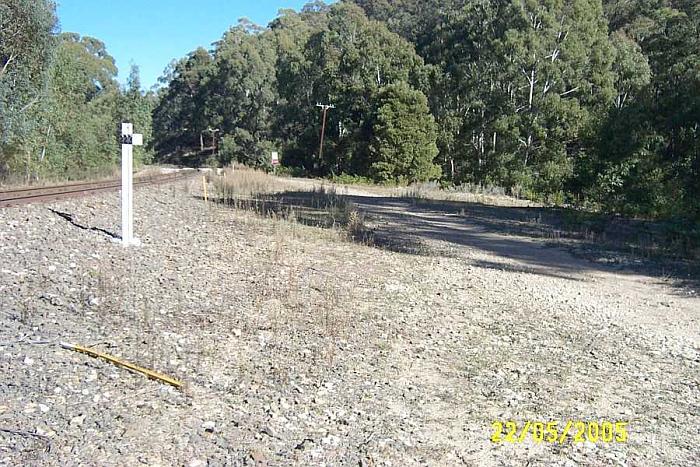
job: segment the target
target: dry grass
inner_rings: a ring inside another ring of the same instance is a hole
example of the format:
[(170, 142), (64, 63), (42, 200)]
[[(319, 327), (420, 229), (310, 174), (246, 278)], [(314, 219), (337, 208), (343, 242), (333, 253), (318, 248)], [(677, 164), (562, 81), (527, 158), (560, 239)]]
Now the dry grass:
[(223, 170), (220, 176), (213, 173), (209, 174), (210, 181), (214, 183), (215, 191), (220, 198), (225, 201), (243, 198), (252, 198), (264, 194), (271, 194), (279, 191), (279, 183), (276, 182), (275, 178), (264, 172), (237, 165), (233, 165)]
[(487, 186), (471, 184), (466, 184), (448, 189), (443, 189), (437, 183), (430, 182), (414, 184), (404, 188), (397, 188), (391, 189), (392, 196), (408, 200), (415, 204), (419, 204), (424, 201), (443, 201), (464, 202), (506, 207), (524, 207), (539, 206), (532, 201), (522, 200), (506, 195), (505, 190), (499, 187)]
[(364, 225), (364, 216), (345, 196), (338, 194), (335, 186), (315, 185), (301, 189), (296, 185), (285, 186), (283, 181), (264, 172), (241, 166), (234, 166), (226, 169), (219, 175), (212, 173), (209, 178), (214, 187), (213, 193), (220, 203), (242, 210), (251, 211), (260, 216), (318, 227), (339, 230), (347, 239), (367, 243), (371, 241)]
[(42, 187), (86, 181), (94, 182), (110, 180), (121, 177), (121, 168), (117, 165), (96, 169), (81, 171), (83, 172), (64, 175), (42, 176), (38, 178), (33, 176), (28, 179), (25, 175), (17, 174), (11, 174), (0, 178), (0, 189), (4, 190), (15, 189), (20, 189), (30, 187)]

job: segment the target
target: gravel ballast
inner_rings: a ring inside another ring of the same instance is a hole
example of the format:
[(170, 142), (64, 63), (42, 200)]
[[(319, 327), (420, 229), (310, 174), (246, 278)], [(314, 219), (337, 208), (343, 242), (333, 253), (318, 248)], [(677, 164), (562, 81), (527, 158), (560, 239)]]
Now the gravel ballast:
[[(341, 232), (261, 217), (203, 201), (194, 195), (192, 182), (135, 191), (136, 233), (143, 246), (125, 249), (111, 238), (119, 234), (119, 202), (117, 193), (0, 211), (0, 465), (437, 465), (698, 465), (700, 461), (700, 323), (700, 298), (652, 278), (594, 265), (529, 239), (469, 230), (468, 217), (458, 240), (433, 235), (421, 245), (420, 254), (402, 253), (346, 240)], [(535, 443), (530, 436), (522, 444), (491, 443), (493, 421), (629, 421), (628, 443)], [(185, 381), (184, 392), (91, 357), (61, 348), (61, 341), (88, 346)], [(379, 198), (366, 206), (368, 227), (389, 232), (404, 219), (378, 210)], [(408, 234), (428, 227), (429, 217), (392, 204), (391, 210), (404, 209)]]

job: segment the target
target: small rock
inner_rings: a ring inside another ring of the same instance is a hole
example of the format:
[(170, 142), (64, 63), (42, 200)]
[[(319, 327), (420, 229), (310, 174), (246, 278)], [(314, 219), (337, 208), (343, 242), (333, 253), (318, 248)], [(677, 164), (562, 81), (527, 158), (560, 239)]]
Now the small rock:
[(85, 415), (78, 415), (80, 416), (73, 417), (69, 422), (71, 426), (81, 427), (83, 424), (85, 420)]
[(267, 460), (265, 456), (262, 452), (258, 450), (254, 450), (251, 454), (251, 457), (254, 462), (256, 466), (259, 465), (265, 465), (267, 464)]
[(312, 439), (308, 438), (306, 438), (298, 444), (295, 448), (295, 450), (305, 450), (309, 444), (313, 444), (314, 442)]
[(206, 432), (213, 433), (215, 430), (216, 425), (215, 424), (213, 421), (208, 421), (204, 423), (203, 422), (202, 427)]
[(35, 362), (35, 360), (29, 357), (25, 357), (24, 362), (24, 364), (28, 366), (32, 366)]
[(40, 427), (36, 427), (36, 434), (40, 436), (51, 437), (55, 436), (56, 432), (50, 429), (44, 429)]
[(42, 413), (46, 413), (49, 412), (50, 409), (49, 406), (48, 406), (44, 404), (39, 404), (39, 408)]
[(334, 446), (338, 446), (340, 443), (340, 438), (336, 436), (332, 435), (329, 435), (321, 440), (322, 444), (325, 445)]

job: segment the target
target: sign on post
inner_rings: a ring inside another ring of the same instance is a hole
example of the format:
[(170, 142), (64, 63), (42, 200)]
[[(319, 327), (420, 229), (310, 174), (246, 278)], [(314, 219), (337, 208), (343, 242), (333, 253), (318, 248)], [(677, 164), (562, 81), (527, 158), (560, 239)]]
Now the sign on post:
[(274, 151), (276, 152), (272, 152), (271, 159), (271, 163), (273, 167), (276, 167), (280, 165), (279, 156), (278, 152)]
[(139, 146), (143, 144), (143, 135), (133, 133), (133, 124), (129, 123), (122, 123), (121, 139), (122, 155), (122, 184), (121, 197), (122, 219), (122, 244), (125, 246), (140, 245), (140, 241), (134, 237), (133, 228), (133, 145)]

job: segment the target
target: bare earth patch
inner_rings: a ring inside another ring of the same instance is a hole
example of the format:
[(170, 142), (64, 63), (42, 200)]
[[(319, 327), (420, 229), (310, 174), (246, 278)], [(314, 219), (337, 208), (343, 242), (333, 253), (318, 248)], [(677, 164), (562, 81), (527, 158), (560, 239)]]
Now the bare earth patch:
[[(139, 190), (136, 197), (136, 231), (144, 246), (128, 250), (112, 242), (107, 233), (118, 233), (119, 208), (117, 194), (0, 212), (0, 465), (330, 465), (697, 465), (699, 459), (700, 393), (700, 300), (658, 280), (575, 258), (565, 251), (469, 218), (469, 212), (449, 215), (393, 197), (357, 189), (343, 193), (364, 215), (374, 243), (353, 243), (336, 230), (316, 228), (199, 200), (191, 184)], [(536, 444), (530, 436), (523, 444), (492, 444), (492, 421), (536, 421), (603, 420), (630, 422), (628, 444)], [(90, 346), (187, 381), (184, 393), (97, 360), (59, 348), (60, 341)], [(47, 208), (70, 214), (75, 222), (101, 230), (80, 230)], [(283, 195), (292, 205), (299, 193)]]

